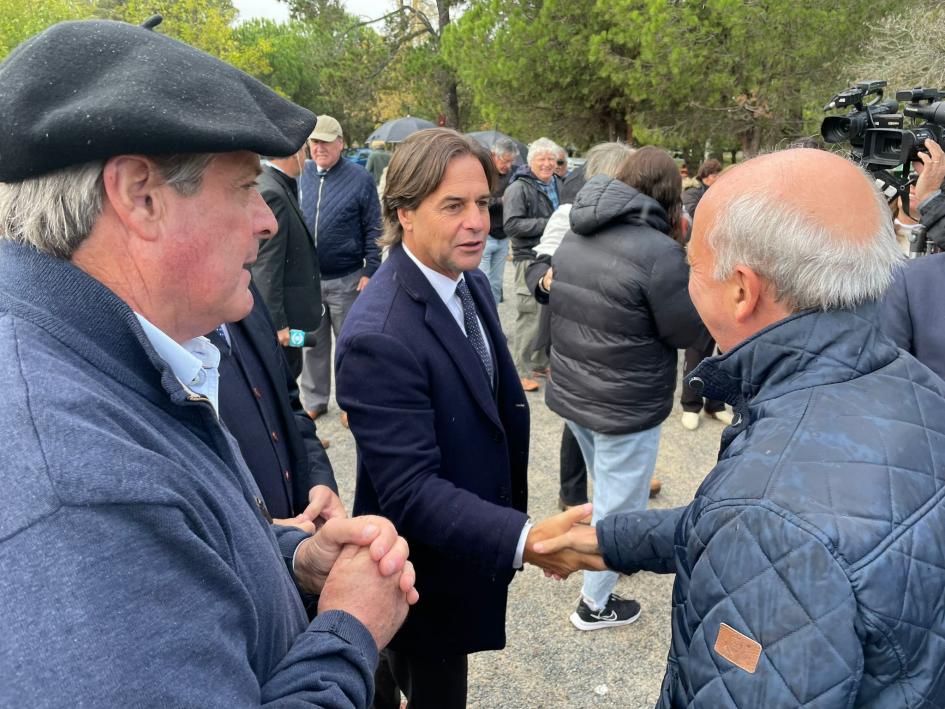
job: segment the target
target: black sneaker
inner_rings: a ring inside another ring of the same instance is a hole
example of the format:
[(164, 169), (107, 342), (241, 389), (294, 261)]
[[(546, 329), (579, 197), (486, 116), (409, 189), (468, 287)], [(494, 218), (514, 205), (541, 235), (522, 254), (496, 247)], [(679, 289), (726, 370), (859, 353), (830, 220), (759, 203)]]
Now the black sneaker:
[(632, 623), (638, 618), (641, 612), (641, 606), (634, 600), (625, 599), (615, 594), (611, 594), (607, 604), (604, 608), (596, 611), (591, 610), (586, 604), (582, 597), (575, 612), (571, 614), (570, 620), (577, 629), (587, 631), (620, 626)]

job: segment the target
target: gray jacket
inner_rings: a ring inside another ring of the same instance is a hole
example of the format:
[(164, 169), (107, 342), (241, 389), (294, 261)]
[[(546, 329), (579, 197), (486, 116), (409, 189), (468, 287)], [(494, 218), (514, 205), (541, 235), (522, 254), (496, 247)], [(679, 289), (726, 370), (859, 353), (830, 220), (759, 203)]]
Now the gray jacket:
[[(511, 240), (511, 248), (514, 261), (527, 261), (536, 259), (534, 248), (540, 240), (548, 220), (554, 211), (554, 207), (551, 201), (538, 185), (538, 180), (525, 165), (522, 171), (514, 173), (503, 197), (504, 232)], [(560, 179), (555, 175), (553, 179), (560, 190)]]

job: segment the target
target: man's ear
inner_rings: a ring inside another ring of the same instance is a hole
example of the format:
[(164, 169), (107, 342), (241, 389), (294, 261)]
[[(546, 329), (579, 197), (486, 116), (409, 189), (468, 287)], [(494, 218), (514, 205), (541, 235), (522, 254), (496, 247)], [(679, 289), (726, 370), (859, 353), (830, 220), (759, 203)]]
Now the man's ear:
[(766, 285), (763, 279), (749, 267), (742, 264), (737, 264), (730, 279), (734, 294), (734, 310), (733, 315), (736, 322), (740, 324), (745, 324), (758, 312)]
[(103, 180), (106, 200), (117, 217), (127, 229), (142, 238), (150, 240), (157, 238), (160, 232), (159, 228), (166, 206), (164, 201), (165, 191), (161, 189), (165, 184), (164, 178), (156, 164), (144, 156), (132, 155), (122, 155), (108, 159), (103, 172)]
[(400, 223), (405, 234), (412, 233), (413, 231), (413, 223), (412, 219), (414, 214), (413, 210), (401, 207), (397, 207), (397, 216)]

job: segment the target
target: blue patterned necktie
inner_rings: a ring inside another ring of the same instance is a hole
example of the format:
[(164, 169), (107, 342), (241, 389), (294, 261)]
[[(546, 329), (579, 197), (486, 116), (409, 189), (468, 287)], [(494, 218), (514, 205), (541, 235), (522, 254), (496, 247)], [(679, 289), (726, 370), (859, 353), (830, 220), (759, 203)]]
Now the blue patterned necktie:
[(465, 330), (467, 338), (482, 362), (487, 374), (491, 387), (493, 380), (493, 362), (480, 328), (476, 313), (475, 305), (464, 278), (457, 283), (456, 292), (462, 304)]

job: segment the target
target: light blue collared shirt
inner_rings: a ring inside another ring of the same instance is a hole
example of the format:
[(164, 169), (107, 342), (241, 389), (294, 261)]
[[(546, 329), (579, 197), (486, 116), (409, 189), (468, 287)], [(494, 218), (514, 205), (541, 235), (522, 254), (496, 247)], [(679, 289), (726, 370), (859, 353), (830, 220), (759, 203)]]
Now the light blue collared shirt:
[[(463, 333), (466, 334), (462, 304), (456, 290), (459, 280), (464, 279), (462, 272), (459, 278), (455, 280), (430, 268), (418, 260), (406, 245), (402, 244), (404, 251), (420, 270), (431, 286), (444, 303)], [(531, 522), (527, 521), (520, 535), (513, 561), (513, 568), (522, 568), (524, 549), (528, 533), (532, 526)], [(490, 351), (490, 355), (495, 363), (495, 357), (481, 321), (477, 314), (477, 322), (481, 332), (483, 340)]]
[(219, 416), (219, 400), (218, 396), (220, 352), (207, 338), (200, 336), (179, 344), (137, 312), (137, 317), (149, 341), (157, 353), (168, 365), (175, 376), (186, 390), (205, 397), (209, 400), (215, 411)]

